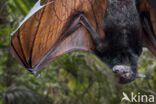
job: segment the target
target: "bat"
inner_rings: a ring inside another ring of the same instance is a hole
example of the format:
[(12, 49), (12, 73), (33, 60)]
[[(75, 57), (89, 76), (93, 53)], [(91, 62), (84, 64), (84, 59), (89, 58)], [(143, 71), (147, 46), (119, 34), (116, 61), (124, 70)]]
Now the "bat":
[(29, 70), (30, 72), (35, 73), (49, 63), (54, 60), (58, 57), (66, 53), (76, 50), (81, 50), (93, 53), (102, 61), (110, 67), (115, 74), (119, 79), (119, 83), (128, 83), (140, 77), (146, 77), (143, 75), (137, 73), (137, 65), (140, 54), (141, 55), (143, 47), (147, 47), (156, 57), (156, 0), (45, 0), (42, 2), (39, 0), (36, 4), (31, 10), (17, 29), (11, 34), (10, 51), (12, 55), (17, 61), (19, 63)]

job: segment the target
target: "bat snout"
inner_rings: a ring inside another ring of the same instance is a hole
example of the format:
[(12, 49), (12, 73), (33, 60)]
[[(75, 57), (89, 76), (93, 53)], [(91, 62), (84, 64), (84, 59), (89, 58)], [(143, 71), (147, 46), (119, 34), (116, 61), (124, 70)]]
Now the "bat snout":
[(114, 73), (121, 74), (128, 72), (130, 72), (131, 68), (130, 66), (124, 65), (115, 65), (112, 69)]
[(139, 74), (136, 72), (137, 73), (133, 72), (131, 67), (127, 65), (115, 65), (112, 69), (115, 74), (117, 75), (117, 79), (120, 79), (118, 80), (120, 84), (125, 84), (133, 81), (138, 78), (145, 78), (146, 76), (142, 74)]
[(135, 80), (135, 74), (132, 70), (130, 66), (126, 65), (115, 65), (112, 69), (113, 71), (117, 76), (119, 80), (119, 83), (123, 84), (128, 83), (134, 80)]

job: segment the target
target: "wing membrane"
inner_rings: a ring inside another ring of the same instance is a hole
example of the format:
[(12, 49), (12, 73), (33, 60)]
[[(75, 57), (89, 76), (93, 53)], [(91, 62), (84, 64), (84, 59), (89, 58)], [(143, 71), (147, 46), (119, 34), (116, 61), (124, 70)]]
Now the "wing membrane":
[[(71, 17), (76, 11), (83, 11), (90, 22), (96, 30), (100, 33), (103, 31), (101, 27), (102, 27), (102, 20), (104, 16), (106, 5), (106, 1), (104, 0), (99, 0), (98, 2), (95, 0), (62, 0), (56, 0), (52, 3), (50, 3), (49, 2), (53, 0), (46, 0), (46, 1), (42, 3), (45, 5), (26, 20), (11, 37), (11, 48), (10, 46), (11, 53), (15, 58), (18, 62), (30, 70), (30, 71), (37, 70), (61, 55), (70, 51), (75, 50), (79, 50), (92, 51), (93, 49), (93, 45), (88, 32), (87, 31), (83, 26), (81, 26), (73, 33), (72, 33), (67, 37), (66, 37), (60, 41), (58, 41), (64, 34), (62, 33), (66, 27), (65, 26), (67, 25), (68, 21)], [(100, 10), (104, 12), (96, 12)], [(47, 2), (50, 4), (44, 4)], [(97, 13), (97, 15), (94, 14)]]
[(139, 10), (140, 12), (141, 20), (143, 28), (143, 33), (142, 33), (143, 35), (144, 43), (147, 48), (149, 48), (150, 51), (155, 55), (156, 55), (156, 1), (154, 0), (140, 0)]

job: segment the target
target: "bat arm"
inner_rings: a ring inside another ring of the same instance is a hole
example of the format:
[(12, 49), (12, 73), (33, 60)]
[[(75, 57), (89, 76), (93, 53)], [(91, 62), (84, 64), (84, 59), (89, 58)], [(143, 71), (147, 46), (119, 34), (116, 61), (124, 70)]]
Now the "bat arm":
[(63, 39), (68, 36), (75, 31), (82, 25), (84, 26), (89, 33), (93, 42), (93, 44), (95, 47), (95, 51), (97, 51), (101, 53), (102, 53), (105, 46), (105, 44), (103, 44), (102, 39), (101, 40), (100, 36), (95, 30), (88, 20), (84, 15), (82, 12), (78, 12), (76, 13), (72, 16), (70, 17), (69, 22), (68, 20), (66, 27), (65, 25), (64, 32), (63, 30), (61, 37), (62, 35), (62, 39)]
[(93, 44), (95, 47), (95, 51), (102, 52), (103, 46), (103, 44), (101, 40), (100, 36), (94, 29), (88, 21), (88, 19), (82, 14), (84, 13), (79, 12), (70, 17), (69, 21), (66, 24), (59, 38), (55, 43), (53, 46), (48, 52), (39, 62), (35, 67), (30, 70), (31, 71), (35, 74), (37, 73), (39, 66), (40, 68), (41, 63), (43, 63), (47, 57), (51, 54), (62, 41), (69, 36), (74, 32), (82, 25), (86, 28), (90, 35), (93, 42)]
[(92, 27), (87, 20), (88, 19), (83, 16), (80, 17), (80, 22), (87, 30), (90, 34), (91, 36), (92, 41), (93, 39), (94, 45), (98, 45), (100, 40), (99, 34), (96, 32), (95, 31)]
[(104, 47), (104, 43), (102, 41), (102, 39), (101, 39), (99, 34), (97, 33), (89, 22), (87, 18), (85, 16), (81, 15), (80, 19), (80, 23), (86, 28), (90, 35), (94, 45), (95, 45), (95, 50), (101, 53), (103, 52)]

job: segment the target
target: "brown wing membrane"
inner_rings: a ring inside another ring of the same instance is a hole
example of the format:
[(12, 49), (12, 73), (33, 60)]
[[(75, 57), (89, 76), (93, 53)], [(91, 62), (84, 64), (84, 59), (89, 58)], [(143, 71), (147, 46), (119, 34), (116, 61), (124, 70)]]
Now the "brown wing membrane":
[[(100, 1), (94, 0), (55, 0), (54, 2), (47, 5), (38, 11), (34, 14), (25, 22), (21, 26), (12, 36), (11, 39), (11, 48), (10, 46), (11, 53), (20, 64), (27, 68), (32, 72), (37, 70), (56, 58), (57, 57), (63, 54), (73, 50), (79, 50), (92, 51), (93, 47), (93, 45), (88, 32), (87, 31), (83, 26), (81, 26), (76, 30), (72, 33), (66, 37), (62, 36), (64, 35), (63, 31), (66, 27), (68, 20), (70, 20), (72, 15), (77, 11), (81, 11), (85, 13), (85, 15), (96, 30), (100, 33), (102, 32), (102, 20), (104, 16), (104, 13), (106, 6), (106, 1), (104, 0), (98, 0)], [(58, 40), (62, 37), (64, 37), (65, 38), (60, 41)], [(52, 0), (46, 0), (46, 2), (47, 2)], [(99, 12), (98, 10), (100, 10), (104, 12)]]
[(156, 0), (140, 0), (139, 6), (139, 10), (141, 18), (142, 25), (143, 29), (143, 33), (142, 34), (145, 46), (155, 55), (156, 55)]

